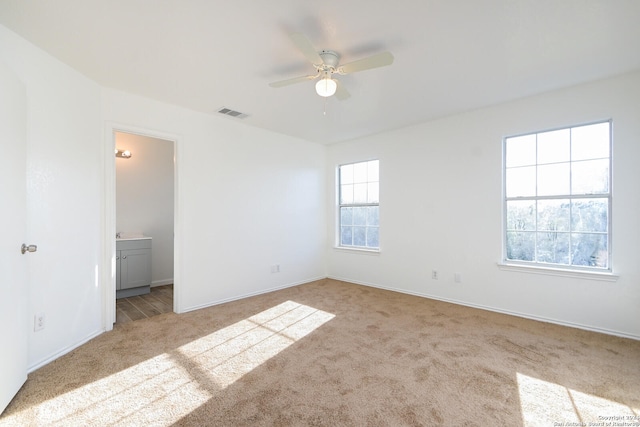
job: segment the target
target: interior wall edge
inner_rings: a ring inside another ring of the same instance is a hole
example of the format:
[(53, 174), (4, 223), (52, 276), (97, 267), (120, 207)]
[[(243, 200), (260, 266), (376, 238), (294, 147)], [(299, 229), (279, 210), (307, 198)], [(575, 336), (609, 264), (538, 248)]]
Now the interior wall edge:
[(314, 278), (310, 278), (266, 289), (255, 292), (240, 295), (229, 298), (214, 301), (199, 305), (184, 308), (180, 313), (184, 313), (201, 309), (223, 304), (230, 302), (236, 301), (255, 296), (266, 294), (280, 290), (297, 286), (316, 281), (326, 279), (328, 276), (319, 276)]
[(167, 278), (169, 279), (165, 279), (153, 281), (152, 282), (150, 286), (153, 287), (157, 287), (161, 286), (170, 285), (174, 283), (174, 279), (172, 278)]
[(472, 303), (460, 300), (448, 298), (444, 298), (439, 296), (411, 291), (392, 287), (384, 286), (368, 282), (364, 282), (352, 279), (335, 276), (329, 276), (326, 278), (345, 282), (395, 292), (454, 304), (462, 306), (484, 310), (547, 323), (599, 333), (640, 341), (640, 335), (633, 334), (615, 330), (576, 323), (520, 312), (502, 309), (495, 307)]
[(27, 367), (27, 372), (30, 373), (50, 363), (92, 340), (93, 339), (106, 332), (105, 328), (90, 334), (79, 341), (61, 349), (55, 353), (51, 354), (44, 358)]

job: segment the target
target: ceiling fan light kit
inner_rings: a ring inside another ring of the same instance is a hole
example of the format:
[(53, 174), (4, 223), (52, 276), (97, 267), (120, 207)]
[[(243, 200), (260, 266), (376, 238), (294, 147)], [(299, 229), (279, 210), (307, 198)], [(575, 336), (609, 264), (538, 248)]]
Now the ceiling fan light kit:
[(329, 77), (324, 77), (316, 83), (316, 86), (315, 86), (317, 94), (322, 97), (329, 97), (335, 94), (337, 87), (337, 81)]
[(338, 80), (333, 78), (333, 74), (337, 74), (344, 75), (356, 72), (389, 65), (393, 63), (394, 56), (389, 52), (384, 52), (340, 66), (339, 63), (340, 56), (336, 52), (329, 50), (317, 51), (309, 40), (304, 34), (298, 33), (292, 33), (290, 37), (298, 49), (316, 69), (316, 74), (292, 78), (271, 83), (271, 87), (277, 88), (316, 79), (320, 77), (322, 78), (316, 82), (315, 88), (318, 95), (326, 98), (332, 96), (338, 92), (336, 96), (339, 100), (345, 100), (351, 96), (344, 86)]

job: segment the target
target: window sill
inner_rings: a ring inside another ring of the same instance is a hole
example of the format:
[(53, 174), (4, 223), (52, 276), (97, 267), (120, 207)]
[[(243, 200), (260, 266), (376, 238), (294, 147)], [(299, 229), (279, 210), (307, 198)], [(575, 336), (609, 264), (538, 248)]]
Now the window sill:
[(379, 255), (381, 250), (377, 249), (370, 249), (354, 247), (348, 247), (334, 246), (334, 250), (339, 251), (337, 252), (354, 253), (361, 253), (367, 255)]
[(549, 267), (535, 266), (505, 263), (497, 263), (498, 268), (504, 271), (511, 271), (547, 275), (565, 277), (578, 278), (592, 280), (614, 282), (618, 280), (619, 276), (609, 272), (585, 271), (573, 270)]

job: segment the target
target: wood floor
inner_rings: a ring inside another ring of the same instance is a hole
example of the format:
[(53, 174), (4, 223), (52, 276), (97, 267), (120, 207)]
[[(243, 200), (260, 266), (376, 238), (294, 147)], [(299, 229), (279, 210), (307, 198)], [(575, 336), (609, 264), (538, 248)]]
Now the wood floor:
[(121, 324), (173, 311), (173, 285), (171, 284), (151, 288), (151, 293), (133, 297), (116, 299), (116, 323)]

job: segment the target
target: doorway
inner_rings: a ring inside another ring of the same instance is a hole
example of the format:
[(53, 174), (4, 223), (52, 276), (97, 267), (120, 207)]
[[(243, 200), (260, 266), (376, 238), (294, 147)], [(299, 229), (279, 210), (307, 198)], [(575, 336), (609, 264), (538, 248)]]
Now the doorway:
[[(161, 135), (152, 135), (136, 130), (113, 128), (111, 134), (116, 153), (112, 169), (113, 195), (107, 198), (113, 200), (112, 219), (112, 231), (108, 247), (114, 255), (112, 266), (113, 292), (107, 292), (107, 304), (111, 306), (111, 316), (107, 307), (107, 319), (111, 317), (111, 325), (129, 322), (159, 314), (175, 311), (176, 302), (174, 296), (176, 287), (174, 270), (175, 258), (175, 175), (176, 141)], [(137, 259), (150, 259), (149, 274), (138, 273), (146, 269), (132, 266), (134, 256), (128, 256), (129, 268), (124, 265), (126, 257), (120, 249), (141, 242), (150, 251), (147, 255), (136, 252)], [(144, 280), (137, 277), (131, 279), (131, 274), (143, 274)], [(113, 147), (110, 152), (113, 158)]]

